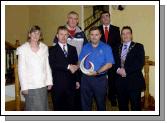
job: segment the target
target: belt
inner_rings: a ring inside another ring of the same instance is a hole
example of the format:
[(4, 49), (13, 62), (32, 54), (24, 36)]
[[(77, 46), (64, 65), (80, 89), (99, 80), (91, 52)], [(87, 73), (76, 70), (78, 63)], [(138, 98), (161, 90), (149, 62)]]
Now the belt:
[(93, 77), (99, 77), (97, 78), (102, 77), (108, 75), (106, 74), (100, 74)]
[(97, 78), (106, 76), (108, 74), (104, 73), (106, 74), (101, 74), (94, 76), (89, 76), (85, 74), (83, 74), (84, 76), (91, 77), (97, 77)]

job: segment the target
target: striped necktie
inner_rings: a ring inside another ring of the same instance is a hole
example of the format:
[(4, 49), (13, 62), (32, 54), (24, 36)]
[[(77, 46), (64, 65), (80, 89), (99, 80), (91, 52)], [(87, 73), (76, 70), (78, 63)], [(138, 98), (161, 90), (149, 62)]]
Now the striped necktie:
[(67, 58), (68, 54), (65, 48), (66, 45), (63, 45), (63, 51), (66, 58)]
[(124, 67), (124, 63), (127, 55), (128, 47), (127, 49), (127, 44), (124, 44), (122, 49), (121, 58), (121, 66)]

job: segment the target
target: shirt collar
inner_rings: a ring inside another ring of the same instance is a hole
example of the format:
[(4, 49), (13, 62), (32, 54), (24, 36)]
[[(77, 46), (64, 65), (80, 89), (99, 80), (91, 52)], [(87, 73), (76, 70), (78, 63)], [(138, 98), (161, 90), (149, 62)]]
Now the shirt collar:
[(63, 43), (58, 42), (59, 46), (63, 49), (63, 46), (65, 45), (65, 49), (67, 50), (67, 42), (66, 44), (62, 44)]
[(102, 42), (100, 40), (97, 46), (98, 47), (93, 47), (92, 44), (91, 42), (90, 44), (91, 48), (98, 48), (101, 46)]
[[(103, 26), (104, 31), (106, 26), (104, 25), (103, 25)], [(109, 29), (110, 24), (108, 26), (107, 24), (108, 31)]]
[(128, 49), (132, 41), (128, 41), (128, 42), (123, 43), (124, 46), (126, 43)]

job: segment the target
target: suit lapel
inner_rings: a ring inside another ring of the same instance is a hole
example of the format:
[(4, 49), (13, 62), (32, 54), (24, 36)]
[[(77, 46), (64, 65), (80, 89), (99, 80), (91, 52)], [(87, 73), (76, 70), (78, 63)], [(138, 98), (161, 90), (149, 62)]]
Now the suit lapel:
[[(129, 47), (125, 61), (126, 64), (126, 60), (127, 60), (129, 55), (131, 52), (131, 51), (135, 45), (135, 42), (132, 41)], [(121, 61), (121, 56), (123, 43), (122, 43), (119, 48), (119, 55)]]
[(68, 59), (71, 54), (71, 49), (68, 43), (67, 45), (68, 51), (68, 55), (67, 57)]
[(110, 23), (108, 36), (108, 41), (107, 42), (111, 41), (109, 42), (111, 43), (112, 42), (112, 38), (111, 37), (113, 33), (111, 32), (113, 32), (113, 28), (112, 27)]
[(119, 56), (121, 60), (121, 56), (122, 48), (123, 44), (121, 42), (121, 45), (119, 47)]
[(132, 41), (128, 49), (128, 51), (127, 56), (131, 51), (132, 49), (135, 45), (136, 44)]
[(102, 29), (100, 29), (102, 34), (102, 38), (104, 41), (105, 42), (106, 42), (105, 38), (104, 34), (105, 36), (103, 26), (102, 24), (100, 28)]
[(132, 41), (129, 47), (125, 61), (126, 63), (126, 61), (128, 58), (128, 57), (132, 50), (135, 45), (135, 42)]
[(62, 49), (58, 43), (57, 46), (61, 54), (60, 55), (64, 57), (65, 58), (66, 58)]
[[(109, 26), (109, 28), (108, 32), (109, 30), (108, 35), (108, 39), (107, 43), (111, 43), (112, 39), (111, 41), (112, 29), (111, 23)], [(106, 41), (104, 31), (103, 26), (102, 24), (102, 34), (104, 37), (105, 43)]]

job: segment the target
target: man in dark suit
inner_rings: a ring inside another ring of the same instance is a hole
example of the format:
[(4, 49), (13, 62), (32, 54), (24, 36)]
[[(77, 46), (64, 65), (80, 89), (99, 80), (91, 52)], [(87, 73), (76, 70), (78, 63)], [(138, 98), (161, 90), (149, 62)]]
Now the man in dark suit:
[[(100, 40), (108, 44), (108, 45), (112, 48), (114, 59), (116, 55), (116, 51), (121, 43), (120, 32), (119, 27), (117, 27), (113, 25), (110, 24), (110, 13), (107, 11), (105, 11), (101, 13), (101, 21), (102, 25), (99, 26), (99, 28), (101, 31), (102, 35)], [(113, 65), (113, 66), (110, 70), (109, 68), (108, 75), (108, 97), (111, 102), (112, 106), (116, 106), (117, 104), (116, 97), (115, 80), (115, 73), (116, 75), (114, 68), (115, 70), (115, 65)]]
[[(78, 13), (74, 11), (70, 11), (67, 15), (67, 22), (65, 26), (66, 26), (68, 30), (68, 34), (67, 43), (70, 44), (71, 44), (71, 45), (76, 47), (78, 56), (79, 56), (79, 55), (81, 51), (83, 46), (88, 42), (85, 35), (84, 31), (82, 31), (81, 27), (78, 26), (79, 20), (79, 15)], [(75, 104), (76, 110), (81, 110), (80, 91), (80, 89), (77, 89), (75, 92)], [(53, 42), (54, 42), (54, 46), (58, 41), (58, 39), (56, 35)], [(81, 72), (80, 71), (80, 75), (77, 76), (81, 76)]]
[(118, 99), (119, 110), (123, 111), (127, 111), (129, 110), (128, 105), (130, 100), (131, 106), (131, 110), (136, 111), (140, 111), (141, 109), (141, 91), (145, 90), (145, 81), (142, 73), (142, 69), (144, 65), (144, 59), (145, 55), (144, 48), (142, 44), (133, 42), (132, 39), (132, 31), (131, 27), (127, 26), (124, 26), (121, 31), (121, 35), (123, 43), (120, 46), (119, 51), (118, 49), (118, 54), (115, 60), (116, 60), (117, 75), (116, 80), (116, 85), (117, 89)]
[(49, 49), (49, 61), (52, 72), (53, 80), (53, 86), (51, 92), (54, 110), (63, 111), (61, 110), (66, 111), (71, 110), (69, 111), (75, 110), (74, 103), (75, 89), (79, 89), (80, 84), (77, 81), (77, 72), (76, 72), (78, 68), (77, 66), (78, 58), (76, 48), (68, 44), (67, 43), (68, 31), (66, 27), (64, 26), (60, 26), (58, 29), (57, 33), (58, 43), (54, 46)]

